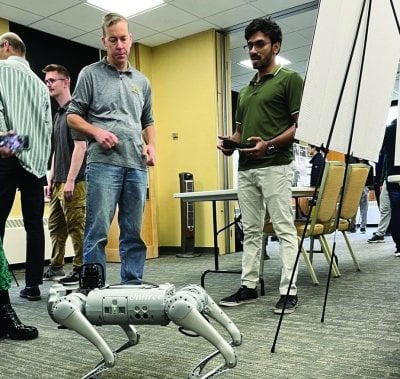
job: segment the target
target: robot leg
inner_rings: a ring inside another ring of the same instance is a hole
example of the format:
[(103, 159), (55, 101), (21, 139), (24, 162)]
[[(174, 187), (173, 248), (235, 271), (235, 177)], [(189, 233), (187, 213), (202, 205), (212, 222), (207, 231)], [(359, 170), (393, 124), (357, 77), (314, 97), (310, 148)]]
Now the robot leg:
[(237, 358), (233, 348), (215, 329), (204, 317), (199, 311), (196, 306), (196, 300), (192, 298), (188, 292), (182, 298), (179, 290), (175, 295), (170, 298), (166, 307), (166, 312), (171, 321), (172, 321), (177, 325), (194, 332), (201, 336), (214, 345), (223, 356), (227, 367), (231, 368), (236, 366), (237, 362)]
[(116, 357), (109, 347), (93, 326), (86, 318), (83, 313), (85, 309), (86, 296), (79, 293), (72, 293), (59, 299), (53, 304), (52, 311), (52, 315), (54, 320), (61, 325), (71, 330), (75, 331), (91, 342), (100, 352), (104, 359), (104, 363), (106, 367), (113, 367), (116, 362)]

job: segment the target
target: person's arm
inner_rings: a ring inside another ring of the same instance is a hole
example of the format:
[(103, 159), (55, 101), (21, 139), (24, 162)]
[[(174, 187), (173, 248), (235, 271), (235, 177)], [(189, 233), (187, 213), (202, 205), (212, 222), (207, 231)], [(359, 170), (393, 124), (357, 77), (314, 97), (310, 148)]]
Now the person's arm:
[(248, 138), (248, 141), (252, 141), (256, 143), (256, 145), (254, 148), (244, 149), (240, 150), (252, 156), (257, 157), (261, 157), (265, 156), (269, 147), (273, 146), (278, 149), (281, 147), (285, 147), (290, 146), (293, 142), (295, 137), (298, 114), (293, 115), (294, 123), (287, 129), (284, 132), (268, 141), (263, 140), (261, 137), (255, 136)]
[(151, 124), (146, 127), (143, 131), (143, 138), (145, 142), (145, 144), (143, 152), (146, 156), (148, 166), (154, 166), (155, 164), (156, 153), (155, 152), (155, 142), (156, 136), (154, 124)]
[(71, 162), (66, 182), (64, 188), (64, 200), (68, 201), (72, 200), (75, 186), (75, 181), (78, 174), (81, 168), (85, 155), (87, 148), (86, 141), (74, 140), (74, 148), (71, 159)]
[(50, 198), (52, 193), (52, 186), (54, 175), (54, 152), (52, 155), (51, 163), (51, 167), (49, 173), (48, 171), (47, 180), (47, 186), (44, 187), (44, 196), (48, 198)]
[(103, 149), (107, 150), (113, 148), (118, 142), (118, 137), (114, 134), (108, 131), (94, 125), (84, 120), (84, 118), (77, 114), (67, 114), (67, 122), (70, 127), (75, 130), (81, 133), (93, 138), (101, 145)]
[(233, 136), (218, 136), (218, 137), (221, 141), (220, 145), (217, 146), (218, 149), (222, 151), (223, 154), (228, 156), (232, 155), (234, 150), (230, 149), (225, 149), (223, 146), (223, 141), (229, 139), (240, 144), (242, 131), (241, 125), (240, 123), (236, 123), (235, 132), (231, 135)]

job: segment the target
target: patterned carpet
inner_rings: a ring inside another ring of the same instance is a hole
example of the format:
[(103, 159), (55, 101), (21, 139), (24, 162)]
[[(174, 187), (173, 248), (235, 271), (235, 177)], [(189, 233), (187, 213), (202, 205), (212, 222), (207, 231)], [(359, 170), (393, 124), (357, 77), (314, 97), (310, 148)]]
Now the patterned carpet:
[[(344, 245), (342, 236), (338, 234), (336, 251), (342, 276), (331, 281), (325, 317), (325, 321), (320, 323), (327, 278), (328, 266), (321, 253), (314, 255), (314, 265), (321, 285), (314, 287), (301, 258), (298, 281), (299, 307), (295, 313), (284, 317), (274, 354), (271, 350), (279, 318), (271, 312), (278, 298), (280, 262), (276, 241), (269, 244), (270, 260), (265, 261), (266, 295), (256, 303), (224, 310), (243, 333), (243, 344), (236, 348), (238, 363), (235, 368), (222, 374), (226, 378), (400, 378), (400, 328), (399, 324), (400, 302), (398, 291), (400, 259), (393, 256), (394, 246), (390, 236), (381, 244), (365, 243), (374, 229), (369, 229), (366, 234), (352, 233), (351, 237), (362, 271), (357, 272)], [(14, 284), (11, 290), (13, 304), (23, 322), (39, 327), (40, 337), (34, 341), (21, 342), (4, 339), (0, 341), (0, 378), (81, 378), (101, 360), (99, 352), (87, 341), (75, 332), (57, 329), (57, 325), (49, 318), (46, 308), (46, 298), (51, 281), (42, 286), (43, 301), (29, 302), (18, 297), (19, 288)], [(171, 379), (187, 378), (190, 370), (215, 348), (202, 338), (191, 338), (180, 333), (175, 325), (171, 323), (167, 326), (137, 326), (141, 339), (139, 344), (119, 354), (116, 366), (102, 374), (102, 378)], [(201, 273), (208, 268), (213, 268), (213, 257), (209, 255), (192, 258), (180, 258), (170, 255), (146, 262), (145, 279), (157, 283), (172, 282), (178, 288), (188, 284), (199, 284)], [(236, 291), (241, 282), (238, 274), (210, 274), (206, 275), (206, 290), (215, 301)], [(115, 326), (104, 326), (97, 329), (114, 350), (127, 341), (121, 329)], [(241, 252), (222, 256), (219, 263), (222, 269), (235, 269), (240, 267)], [(119, 280), (119, 264), (108, 264), (108, 281), (114, 283)], [(17, 269), (16, 274), (22, 285), (23, 271)], [(219, 325), (212, 321), (217, 330), (226, 335)]]

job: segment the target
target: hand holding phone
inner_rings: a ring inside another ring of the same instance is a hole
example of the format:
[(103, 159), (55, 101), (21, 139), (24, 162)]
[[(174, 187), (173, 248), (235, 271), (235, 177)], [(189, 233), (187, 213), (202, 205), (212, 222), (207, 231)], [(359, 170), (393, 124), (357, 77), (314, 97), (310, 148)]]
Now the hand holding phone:
[(10, 149), (13, 153), (18, 152), (24, 149), (28, 149), (29, 147), (29, 140), (28, 136), (12, 134), (3, 134), (5, 135), (0, 135), (0, 148), (3, 147)]

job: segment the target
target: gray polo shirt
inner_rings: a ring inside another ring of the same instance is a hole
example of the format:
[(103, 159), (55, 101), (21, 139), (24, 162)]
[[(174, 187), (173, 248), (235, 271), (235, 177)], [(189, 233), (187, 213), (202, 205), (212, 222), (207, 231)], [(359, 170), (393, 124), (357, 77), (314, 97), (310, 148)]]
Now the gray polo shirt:
[(78, 79), (67, 114), (77, 114), (86, 119), (89, 123), (114, 133), (120, 141), (112, 150), (105, 150), (93, 139), (89, 141), (87, 163), (97, 162), (111, 164), (123, 167), (141, 169), (146, 170), (146, 160), (142, 153), (143, 149), (142, 130), (153, 123), (151, 92), (150, 84), (147, 78), (138, 71), (129, 66), (127, 71), (119, 73), (114, 66), (110, 65), (104, 60), (84, 67), (80, 73)]

